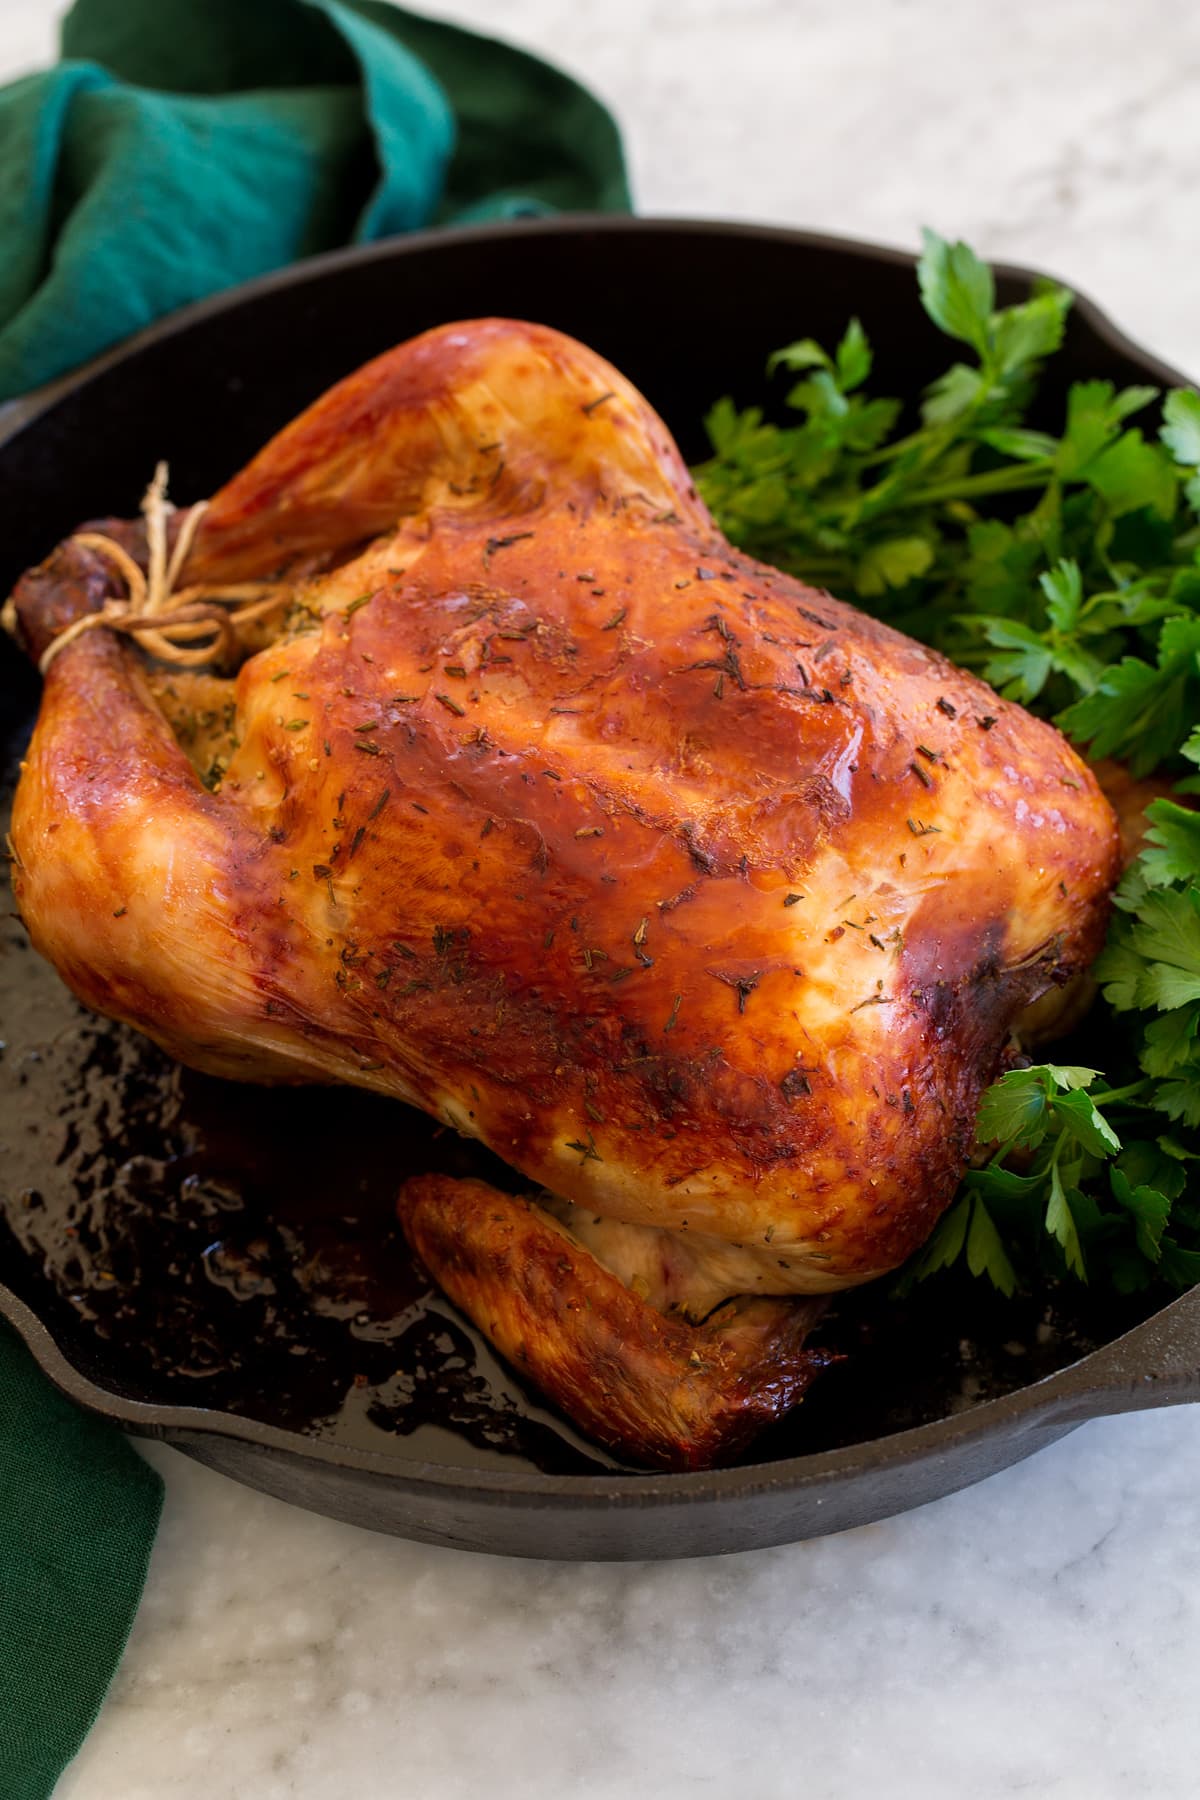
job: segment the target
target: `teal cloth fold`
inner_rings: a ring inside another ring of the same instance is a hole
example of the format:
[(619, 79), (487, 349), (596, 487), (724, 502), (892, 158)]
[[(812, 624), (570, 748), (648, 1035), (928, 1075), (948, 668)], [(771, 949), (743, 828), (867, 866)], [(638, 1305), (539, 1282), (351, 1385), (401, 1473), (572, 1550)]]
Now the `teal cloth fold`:
[(79, 1411), (52, 1388), (13, 1335), (0, 1326), (0, 1793), (4, 1800), (45, 1800), (93, 1724), (125, 1645), (141, 1593), (162, 1502), (162, 1480), (116, 1430)]
[[(559, 210), (622, 210), (629, 201), (619, 136), (606, 110), (574, 80), (515, 48), (370, 0), (79, 0), (62, 27), (63, 63), (0, 90), (0, 400), (41, 385), (185, 303), (324, 249), (431, 225)], [(101, 1707), (138, 1603), (161, 1504), (160, 1480), (115, 1431), (76, 1411), (42, 1378), (21, 1346), (0, 1327), (0, 1800), (46, 1800)]]
[(187, 302), (322, 250), (436, 224), (506, 218), (553, 210), (623, 210), (629, 199), (619, 134), (604, 107), (573, 79), (514, 47), (371, 0), (79, 0), (63, 24), (63, 63), (0, 91), (0, 400), (42, 384)]

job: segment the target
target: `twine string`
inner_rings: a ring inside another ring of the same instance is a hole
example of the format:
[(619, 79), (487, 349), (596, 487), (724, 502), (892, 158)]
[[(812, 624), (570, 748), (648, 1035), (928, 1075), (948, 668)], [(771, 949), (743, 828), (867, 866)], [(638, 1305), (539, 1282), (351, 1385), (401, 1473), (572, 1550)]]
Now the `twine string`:
[[(168, 466), (160, 460), (140, 506), (146, 526), (148, 557), (145, 571), (120, 543), (103, 532), (78, 532), (70, 541), (105, 558), (125, 585), (125, 596), (107, 599), (100, 609), (72, 621), (51, 641), (38, 662), (43, 676), (66, 646), (91, 630), (107, 629), (129, 637), (164, 663), (185, 668), (233, 658), (242, 645), (241, 628), (266, 616), (289, 599), (289, 590), (276, 583), (258, 581), (220, 585), (177, 585), (209, 502), (203, 501), (191, 507), (183, 518), (173, 547), (168, 551), (169, 521), (175, 510), (167, 496)], [(18, 619), (11, 598), (0, 613), (0, 624), (14, 635)]]

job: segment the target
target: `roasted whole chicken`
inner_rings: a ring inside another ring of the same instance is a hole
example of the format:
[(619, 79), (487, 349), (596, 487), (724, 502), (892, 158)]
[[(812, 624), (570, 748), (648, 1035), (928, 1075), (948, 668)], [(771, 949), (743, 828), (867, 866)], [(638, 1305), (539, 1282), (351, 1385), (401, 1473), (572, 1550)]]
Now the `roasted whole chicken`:
[(631, 1460), (678, 1469), (726, 1459), (796, 1400), (828, 1357), (805, 1342), (826, 1295), (892, 1270), (926, 1238), (963, 1174), (980, 1091), (1000, 1070), (1020, 1011), (1085, 968), (1099, 950), (1120, 855), (1117, 822), (1093, 775), (1057, 732), (914, 641), (730, 548), (707, 515), (665, 426), (622, 375), (575, 341), (535, 325), (488, 318), (429, 331), (343, 380), (277, 437), (200, 512), (167, 510), (86, 527), (18, 583), (9, 619), (47, 678), (13, 819), (14, 891), (32, 940), (86, 1004), (134, 1025), (187, 1064), (244, 1081), (351, 1082), (410, 1103), (491, 1147), (529, 1182), (527, 1198), (439, 1175), (408, 1181), (397, 1203), (410, 1242), (443, 1288), (517, 1368), (591, 1435)]

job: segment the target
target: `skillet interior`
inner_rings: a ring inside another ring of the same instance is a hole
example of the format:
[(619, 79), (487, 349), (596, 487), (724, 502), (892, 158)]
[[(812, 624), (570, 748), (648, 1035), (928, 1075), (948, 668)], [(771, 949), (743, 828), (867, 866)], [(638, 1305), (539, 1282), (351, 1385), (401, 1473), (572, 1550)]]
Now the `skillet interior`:
[[(935, 1285), (901, 1308), (880, 1288), (848, 1297), (822, 1336), (849, 1356), (740, 1468), (709, 1477), (647, 1477), (623, 1470), (533, 1400), (415, 1271), (391, 1219), (391, 1197), (404, 1174), (432, 1167), (514, 1181), (493, 1158), (405, 1109), (361, 1094), (240, 1088), (181, 1071), (131, 1033), (83, 1014), (7, 917), (0, 932), (0, 1013), (8, 1045), (0, 1062), (0, 1305), (75, 1397), (303, 1504), (410, 1535), (536, 1555), (676, 1555), (774, 1541), (875, 1518), (989, 1472), (1089, 1413), (1114, 1406), (1112, 1345), (1153, 1314), (1161, 1296), (1127, 1301), (1042, 1293), (1014, 1306), (979, 1288)], [(642, 386), (692, 456), (703, 454), (702, 409), (722, 392), (759, 400), (768, 351), (801, 334), (831, 340), (857, 311), (876, 348), (875, 389), (913, 395), (945, 363), (945, 344), (921, 314), (909, 257), (804, 234), (676, 222), (577, 220), (440, 235), (323, 258), (192, 310), (10, 417), (0, 456), (6, 520), (0, 587), (87, 515), (130, 512), (157, 457), (167, 456), (180, 498), (206, 493), (312, 396), (367, 357), (432, 324), (486, 310), (542, 319), (590, 342)], [(1178, 382), (1087, 308), (1077, 309), (1046, 403), (1077, 375)], [(1200, 1355), (1178, 1340), (1182, 1319), (1200, 1340), (1190, 1298), (1167, 1310), (1169, 1355), (1157, 1321), (1138, 1333), (1119, 1370), (1164, 1377), (1158, 1397), (1183, 1397)], [(36, 705), (36, 686), (6, 645), (0, 699), (11, 775)], [(1002, 273), (1001, 299), (1015, 297), (1028, 277)]]

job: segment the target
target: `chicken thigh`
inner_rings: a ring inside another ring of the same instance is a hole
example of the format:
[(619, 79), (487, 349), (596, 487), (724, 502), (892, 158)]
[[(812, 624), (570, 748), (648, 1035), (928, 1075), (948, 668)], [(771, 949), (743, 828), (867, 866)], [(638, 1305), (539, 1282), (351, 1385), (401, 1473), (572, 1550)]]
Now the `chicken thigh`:
[(411, 1103), (486, 1144), (529, 1181), (525, 1200), (439, 1175), (408, 1182), (398, 1204), (410, 1240), (435, 1277), (506, 1355), (593, 1435), (633, 1460), (684, 1468), (727, 1457), (795, 1400), (826, 1358), (804, 1344), (819, 1297), (892, 1270), (925, 1239), (962, 1177), (981, 1088), (998, 1073), (1019, 1010), (1090, 963), (1100, 947), (1120, 854), (1116, 822), (1092, 775), (1057, 732), (911, 639), (729, 547), (704, 509), (665, 427), (631, 385), (593, 353), (548, 328), (490, 318), (431, 331), (352, 374), (288, 427), (214, 498), (198, 522), (179, 579), (191, 593), (267, 579), (273, 599), (235, 676), (174, 671), (117, 631), (77, 626), (129, 587), (115, 544), (142, 569), (153, 561), (143, 529), (109, 521), (66, 543), (18, 585), (13, 606), (22, 641), (50, 666), (13, 817), (14, 890), (32, 939), (86, 1004), (133, 1024), (187, 1064), (242, 1080), (352, 1082)]

